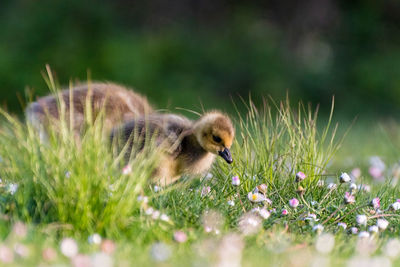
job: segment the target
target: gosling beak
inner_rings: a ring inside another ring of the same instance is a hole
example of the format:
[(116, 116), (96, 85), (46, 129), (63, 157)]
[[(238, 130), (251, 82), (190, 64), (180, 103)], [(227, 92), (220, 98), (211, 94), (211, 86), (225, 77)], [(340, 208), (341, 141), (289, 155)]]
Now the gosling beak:
[(218, 153), (220, 157), (221, 156), (227, 163), (231, 164), (233, 161), (231, 154), (229, 150), (230, 149), (225, 148), (223, 151), (219, 151)]

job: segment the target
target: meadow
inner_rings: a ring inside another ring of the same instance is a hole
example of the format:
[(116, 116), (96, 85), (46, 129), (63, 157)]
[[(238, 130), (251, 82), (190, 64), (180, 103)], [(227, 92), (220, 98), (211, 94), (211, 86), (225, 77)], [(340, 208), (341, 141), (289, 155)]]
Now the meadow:
[[(235, 161), (229, 166), (219, 158), (209, 173), (200, 177), (183, 177), (179, 182), (166, 188), (147, 182), (157, 162), (158, 149), (149, 143), (139, 155), (125, 162), (124, 153), (113, 148), (108, 141), (108, 134), (103, 131), (101, 117), (94, 121), (88, 111), (85, 133), (78, 142), (66, 120), (51, 129), (48, 142), (43, 143), (33, 128), (22, 119), (1, 110), (2, 119), (0, 139), (0, 213), (0, 264), (6, 266), (259, 266), (395, 266), (400, 263), (400, 251), (399, 226), (400, 194), (397, 184), (400, 174), (400, 167), (397, 163), (398, 126), (394, 123), (384, 124), (375, 129), (356, 121), (351, 127), (336, 123), (333, 100), (330, 116), (318, 118), (318, 110), (310, 105), (289, 103), (289, 99), (279, 102), (266, 98), (262, 106), (256, 106), (250, 101), (232, 103), (238, 111), (233, 115), (237, 136), (231, 151)], [(46, 80), (52, 93), (59, 89), (51, 75)]]

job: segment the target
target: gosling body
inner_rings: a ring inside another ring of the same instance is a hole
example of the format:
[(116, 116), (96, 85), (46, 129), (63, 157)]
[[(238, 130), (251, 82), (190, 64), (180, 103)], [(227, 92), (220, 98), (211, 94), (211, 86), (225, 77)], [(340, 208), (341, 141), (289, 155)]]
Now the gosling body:
[(97, 82), (93, 83), (79, 85), (71, 89), (65, 89), (56, 94), (43, 97), (32, 103), (26, 108), (26, 117), (29, 122), (44, 135), (50, 123), (57, 123), (60, 119), (60, 106), (59, 101), (61, 100), (65, 106), (65, 119), (69, 124), (72, 119), (73, 129), (79, 135), (85, 122), (85, 115), (87, 103), (90, 104), (93, 119), (95, 119), (102, 110), (105, 117), (104, 123), (105, 129), (111, 130), (115, 126), (124, 121), (131, 120), (145, 114), (153, 112), (153, 109), (146, 98), (136, 93), (131, 89), (112, 83), (101, 83)]
[(179, 179), (183, 174), (193, 175), (205, 173), (211, 166), (215, 159), (216, 155), (223, 157), (228, 163), (232, 163), (232, 158), (229, 149), (232, 144), (234, 136), (234, 129), (228, 116), (216, 111), (205, 114), (195, 121), (191, 121), (184, 117), (172, 114), (155, 114), (143, 117), (130, 121), (119, 127), (113, 130), (111, 137), (112, 141), (116, 139), (124, 144), (129, 141), (132, 148), (133, 142), (131, 137), (135, 134), (141, 137), (139, 142), (143, 144), (146, 139), (153, 137), (157, 145), (161, 145), (165, 148), (164, 152), (160, 157), (160, 162), (153, 175), (153, 180), (163, 185), (167, 185), (172, 183)]

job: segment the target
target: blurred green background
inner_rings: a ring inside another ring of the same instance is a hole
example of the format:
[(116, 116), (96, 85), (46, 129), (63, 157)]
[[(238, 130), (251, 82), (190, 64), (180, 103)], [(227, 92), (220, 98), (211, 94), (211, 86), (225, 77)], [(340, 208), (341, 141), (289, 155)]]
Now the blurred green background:
[(202, 107), (232, 110), (231, 96), (236, 99), (240, 96), (247, 98), (250, 92), (256, 102), (261, 102), (261, 97), (270, 95), (278, 99), (285, 97), (287, 91), (294, 102), (300, 99), (306, 102), (320, 103), (323, 111), (329, 110), (332, 95), (336, 95), (336, 112), (351, 119), (358, 115), (367, 119), (371, 116), (396, 116), (400, 110), (400, 0), (374, 1), (356, 1), (322, 0), (300, 1), (170, 0), (139, 1), (117, 0), (88, 1), (74, 0), (65, 1), (47, 0), (1, 0), (0, 8), (0, 102), (13, 112), (20, 113), (22, 108), (17, 95), (24, 97), (27, 88), (33, 91), (35, 96), (47, 95), (48, 91), (41, 74), (48, 62), (61, 84), (68, 85), (70, 80), (85, 80), (89, 69), (93, 80), (108, 80), (134, 87), (149, 98), (158, 108), (168, 108), (181, 107), (200, 111)]

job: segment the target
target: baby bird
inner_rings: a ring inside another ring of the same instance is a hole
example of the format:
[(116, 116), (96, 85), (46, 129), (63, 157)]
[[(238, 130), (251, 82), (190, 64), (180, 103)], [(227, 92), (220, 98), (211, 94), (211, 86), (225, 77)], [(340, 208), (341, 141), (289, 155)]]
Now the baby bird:
[[(73, 129), (77, 135), (82, 129), (85, 122), (85, 113), (87, 104), (87, 100), (89, 101), (94, 119), (104, 108), (105, 118), (104, 125), (106, 129), (110, 130), (119, 123), (136, 118), (145, 114), (153, 112), (153, 109), (148, 102), (146, 98), (134, 92), (130, 89), (113, 83), (93, 83), (89, 84), (85, 83), (74, 88), (72, 90), (68, 89), (62, 90), (59, 94), (43, 97), (32, 103), (26, 108), (26, 115), (27, 119), (39, 132), (42, 137), (47, 138), (46, 130), (51, 123), (56, 122), (60, 120), (59, 100), (63, 101), (65, 105), (65, 118), (68, 123), (73, 119)], [(73, 113), (71, 117), (70, 111)]]
[(216, 155), (221, 156), (227, 163), (231, 164), (233, 160), (229, 149), (233, 143), (234, 135), (234, 129), (231, 121), (228, 116), (217, 111), (213, 111), (203, 115), (197, 120), (193, 122), (182, 116), (170, 114), (153, 114), (129, 121), (120, 127), (114, 129), (111, 136), (112, 140), (122, 141), (123, 145), (130, 141), (130, 147), (132, 147), (132, 135), (136, 134), (140, 136), (142, 144), (146, 138), (155, 137), (156, 144), (165, 146), (165, 152), (161, 155), (160, 162), (153, 175), (153, 180), (163, 185), (167, 185), (173, 183), (184, 174), (200, 174), (204, 173), (211, 167)]

